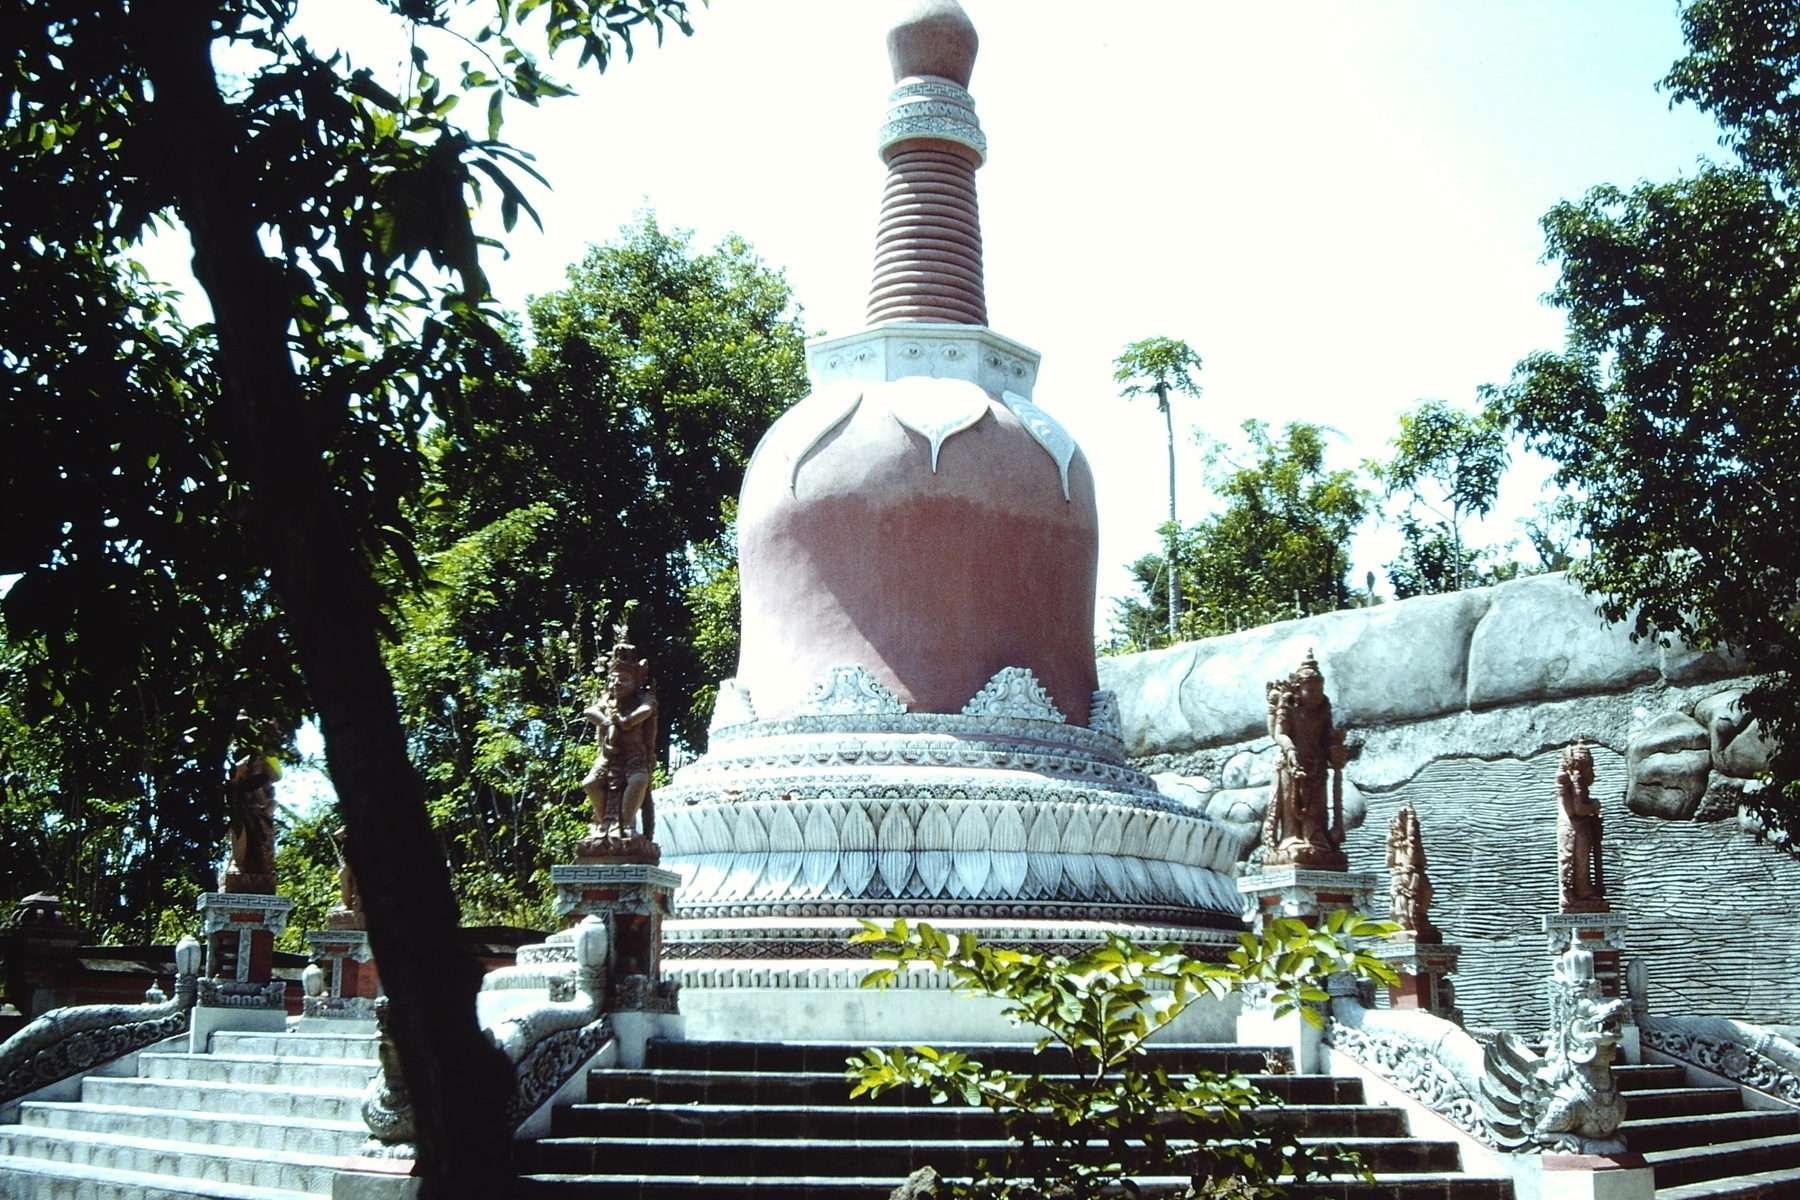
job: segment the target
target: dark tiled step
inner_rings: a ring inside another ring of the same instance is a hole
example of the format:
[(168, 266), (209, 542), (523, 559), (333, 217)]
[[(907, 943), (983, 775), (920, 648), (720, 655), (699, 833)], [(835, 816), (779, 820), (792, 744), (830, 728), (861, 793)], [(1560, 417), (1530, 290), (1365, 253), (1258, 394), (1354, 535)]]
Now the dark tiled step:
[[(645, 1066), (650, 1069), (792, 1072), (842, 1072), (848, 1059), (861, 1058), (864, 1044), (816, 1042), (652, 1041), (647, 1048)], [(1174, 1074), (1200, 1071), (1257, 1073), (1268, 1069), (1269, 1054), (1289, 1062), (1288, 1052), (1233, 1045), (1172, 1043), (1164, 1045), (1152, 1043), (1146, 1059)], [(1038, 1054), (1030, 1045), (943, 1044), (935, 1048), (962, 1053), (988, 1067), (1030, 1073), (1082, 1073), (1089, 1063), (1055, 1047)]]
[(1800, 1195), (1800, 1167), (1719, 1179), (1699, 1181), (1667, 1188), (1658, 1188), (1656, 1200), (1789, 1200)]
[[(728, 1180), (693, 1177), (648, 1177), (629, 1175), (561, 1175), (540, 1173), (521, 1177), (514, 1195), (520, 1200), (885, 1200), (900, 1180), (868, 1178), (836, 1179), (778, 1178)], [(1385, 1178), (1378, 1175), (1375, 1182), (1339, 1181), (1286, 1185), (1288, 1200), (1514, 1200), (1511, 1180), (1453, 1175), (1427, 1175)], [(1146, 1199), (1179, 1196), (1188, 1185), (1184, 1178), (1140, 1179)]]
[[(911, 1089), (897, 1089), (875, 1098), (849, 1099), (851, 1085), (842, 1073), (791, 1072), (783, 1074), (743, 1071), (594, 1069), (589, 1076), (588, 1100), (599, 1103), (622, 1103), (633, 1099), (665, 1104), (813, 1106), (882, 1104), (918, 1106), (929, 1103), (929, 1097)], [(1250, 1081), (1280, 1101), (1296, 1104), (1329, 1105), (1363, 1104), (1364, 1096), (1361, 1080), (1323, 1076), (1250, 1076)]]
[(1631, 1120), (1726, 1113), (1740, 1110), (1743, 1104), (1738, 1089), (1729, 1087), (1711, 1088), (1680, 1087), (1648, 1089), (1629, 1092), (1624, 1096), (1627, 1118)]
[(1678, 1065), (1644, 1063), (1646, 1064), (1615, 1064), (1612, 1069), (1616, 1086), (1621, 1090), (1629, 1092), (1647, 1089), (1664, 1089), (1685, 1087), (1688, 1083), (1686, 1070)]
[[(787, 1106), (762, 1105), (589, 1103), (556, 1110), (552, 1136), (594, 1136), (644, 1138), (681, 1137), (801, 1137), (915, 1140), (1002, 1137), (1000, 1118), (985, 1108), (881, 1105)], [(1317, 1137), (1403, 1137), (1409, 1132), (1403, 1110), (1355, 1105), (1297, 1105), (1257, 1110), (1249, 1118), (1259, 1126), (1299, 1130)], [(1172, 1113), (1167, 1124), (1177, 1127), (1186, 1122)]]
[[(1677, 1149), (1789, 1134), (1800, 1134), (1800, 1112), (1744, 1110), (1712, 1114), (1627, 1120), (1622, 1129), (1630, 1150), (1640, 1153)], [(1628, 1114), (1632, 1111), (1628, 1100)]]
[(1730, 1177), (1800, 1168), (1800, 1135), (1779, 1135), (1714, 1145), (1648, 1152), (1643, 1156), (1654, 1169), (1655, 1181), (1659, 1189), (1706, 1180), (1722, 1180)]
[[(829, 1139), (813, 1136), (804, 1138), (667, 1138), (648, 1141), (629, 1137), (578, 1137), (541, 1139), (536, 1145), (536, 1171), (573, 1174), (606, 1171), (649, 1176), (672, 1170), (693, 1175), (730, 1178), (830, 1176), (902, 1176), (928, 1164), (947, 1175), (968, 1175), (984, 1160), (996, 1164), (1003, 1162), (1014, 1145), (1003, 1139), (962, 1139), (957, 1141)], [(1455, 1172), (1461, 1164), (1457, 1144), (1416, 1139), (1333, 1138), (1328, 1145), (1356, 1153), (1367, 1170), (1399, 1174)], [(1307, 1139), (1314, 1146), (1327, 1144)]]

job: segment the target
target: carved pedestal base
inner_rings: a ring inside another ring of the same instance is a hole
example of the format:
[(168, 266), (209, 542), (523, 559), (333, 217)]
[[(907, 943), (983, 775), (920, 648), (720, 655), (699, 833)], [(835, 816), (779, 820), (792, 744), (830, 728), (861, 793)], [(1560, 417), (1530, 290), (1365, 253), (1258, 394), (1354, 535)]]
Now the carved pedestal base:
[(1265, 866), (1262, 870), (1238, 878), (1237, 887), (1249, 903), (1248, 919), (1259, 928), (1264, 920), (1275, 917), (1295, 918), (1310, 923), (1334, 910), (1347, 909), (1366, 912), (1377, 885), (1374, 873), (1317, 870), (1293, 866)]
[(273, 943), (284, 930), (295, 900), (284, 896), (249, 893), (204, 893), (198, 898), (197, 907), (201, 914), (206, 960), (190, 1028), (190, 1047), (195, 1053), (208, 1051), (211, 1033), (218, 1030), (278, 1031), (286, 1027), (285, 983), (272, 978)]
[(314, 961), (322, 970), (317, 976), (310, 975), (303, 1007), (303, 1020), (374, 1021), (373, 1002), (381, 993), (379, 977), (369, 946), (367, 933), (359, 929), (332, 929), (325, 931), (310, 931), (307, 935)]
[[(1550, 956), (1554, 959), (1561, 956), (1575, 942), (1592, 953), (1596, 980), (1604, 997), (1611, 999), (1624, 995), (1622, 957), (1629, 920), (1626, 913), (1611, 911), (1607, 912), (1558, 912), (1542, 916), (1542, 926)], [(1628, 1009), (1622, 1029), (1623, 1037), (1620, 1047), (1620, 1057), (1627, 1063), (1642, 1062), (1640, 1031)]]
[(642, 1011), (674, 1013), (677, 1008), (674, 993), (662, 986), (662, 924), (671, 911), (673, 894), (682, 881), (679, 874), (644, 862), (604, 862), (552, 866), (557, 914), (572, 923), (592, 915), (607, 924), (609, 939), (607, 975), (611, 982), (607, 1011)]
[(1400, 981), (1388, 989), (1390, 1009), (1423, 1011), (1461, 1025), (1462, 1014), (1455, 1004), (1454, 989), (1449, 977), (1456, 969), (1460, 948), (1454, 945), (1396, 939), (1370, 947), (1370, 953), (1384, 961), (1400, 975)]
[(661, 851), (657, 844), (640, 834), (603, 829), (598, 826), (590, 826), (590, 835), (576, 844), (576, 863), (582, 865), (638, 863), (657, 866), (661, 860)]

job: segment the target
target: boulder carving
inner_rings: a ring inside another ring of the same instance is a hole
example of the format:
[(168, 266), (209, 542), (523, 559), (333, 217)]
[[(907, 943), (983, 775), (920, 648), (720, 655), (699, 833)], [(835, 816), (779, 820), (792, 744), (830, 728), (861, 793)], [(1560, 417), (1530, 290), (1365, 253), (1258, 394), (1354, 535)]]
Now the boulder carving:
[(1262, 828), (1264, 866), (1290, 865), (1319, 870), (1346, 871), (1349, 861), (1344, 851), (1343, 770), (1347, 757), (1343, 731), (1333, 727), (1330, 702), (1325, 693), (1323, 676), (1311, 651), (1287, 679), (1267, 683), (1268, 731), (1277, 748), (1271, 802)]
[(1590, 796), (1594, 777), (1593, 757), (1583, 738), (1564, 750), (1557, 778), (1559, 801), (1558, 832), (1560, 909), (1563, 913), (1608, 911), (1601, 850), (1602, 818), (1600, 802)]

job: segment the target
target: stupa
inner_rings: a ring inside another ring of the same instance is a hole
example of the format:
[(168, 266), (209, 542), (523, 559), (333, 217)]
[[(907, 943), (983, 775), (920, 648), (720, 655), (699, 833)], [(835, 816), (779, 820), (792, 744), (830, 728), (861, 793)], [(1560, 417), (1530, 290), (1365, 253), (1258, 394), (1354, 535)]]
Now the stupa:
[(812, 392), (777, 420), (758, 446), (745, 476), (739, 512), (743, 626), (738, 676), (721, 684), (707, 751), (657, 794), (663, 862), (683, 875), (665, 942), (665, 963), (840, 960), (859, 918), (922, 918), (1016, 944), (1091, 941), (1105, 928), (1214, 947), (1244, 927), (1232, 870), (1240, 845), (1233, 830), (1158, 792), (1150, 778), (1126, 766), (1113, 696), (1098, 689), (1093, 650), (1097, 525), (1093, 474), (1075, 440), (1031, 398), (1040, 355), (988, 327), (975, 178), (987, 152), (968, 87), (978, 44), (974, 27), (955, 0), (924, 0), (887, 33), (895, 86), (878, 146), (887, 167), (866, 329), (808, 343)]

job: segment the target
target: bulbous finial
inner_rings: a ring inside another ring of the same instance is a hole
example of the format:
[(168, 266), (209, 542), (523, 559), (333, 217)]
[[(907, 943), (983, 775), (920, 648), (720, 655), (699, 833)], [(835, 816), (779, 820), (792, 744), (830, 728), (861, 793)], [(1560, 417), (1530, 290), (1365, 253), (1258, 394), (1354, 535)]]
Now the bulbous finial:
[(907, 12), (888, 30), (887, 43), (895, 83), (910, 77), (931, 76), (949, 79), (964, 88), (968, 88), (979, 43), (975, 27), (957, 0), (915, 0)]

